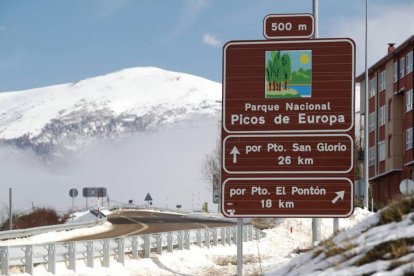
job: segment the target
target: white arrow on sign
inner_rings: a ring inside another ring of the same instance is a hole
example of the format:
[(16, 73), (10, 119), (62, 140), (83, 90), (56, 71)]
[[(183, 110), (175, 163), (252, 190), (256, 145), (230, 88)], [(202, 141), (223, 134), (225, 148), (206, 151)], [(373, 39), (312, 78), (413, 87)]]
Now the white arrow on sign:
[(338, 195), (332, 200), (332, 203), (335, 204), (339, 199), (343, 200), (344, 198), (345, 191), (340, 191), (335, 193)]
[(237, 155), (240, 154), (240, 153), (236, 146), (235, 145), (230, 153), (232, 156), (233, 154), (233, 163), (237, 163)]

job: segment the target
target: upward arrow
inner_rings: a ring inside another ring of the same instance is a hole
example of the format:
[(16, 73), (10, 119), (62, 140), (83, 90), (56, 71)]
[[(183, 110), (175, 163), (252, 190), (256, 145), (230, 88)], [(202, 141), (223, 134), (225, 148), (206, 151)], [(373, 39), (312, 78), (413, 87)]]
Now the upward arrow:
[(237, 163), (237, 155), (240, 154), (240, 153), (236, 146), (235, 145), (230, 153), (232, 156), (233, 154), (233, 163)]
[(332, 200), (332, 203), (335, 204), (339, 199), (343, 200), (344, 198), (345, 191), (340, 191), (335, 193), (338, 195)]

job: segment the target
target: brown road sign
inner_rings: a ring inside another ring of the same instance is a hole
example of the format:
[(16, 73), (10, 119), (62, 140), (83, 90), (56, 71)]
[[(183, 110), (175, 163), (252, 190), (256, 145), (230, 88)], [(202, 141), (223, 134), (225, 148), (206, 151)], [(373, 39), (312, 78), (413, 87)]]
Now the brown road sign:
[(315, 23), (314, 18), (312, 14), (270, 14), (264, 18), (263, 31), (265, 38), (272, 39), (286, 39), (288, 38), (292, 39), (305, 38), (310, 38), (314, 35)]
[(334, 217), (349, 217), (353, 212), (353, 184), (348, 178), (230, 178), (223, 182), (222, 191), (223, 202), (222, 207), (222, 213), (228, 217)]
[(267, 174), (298, 174), (302, 173), (313, 174), (339, 174), (349, 173), (353, 168), (353, 140), (351, 136), (344, 134), (320, 134), (316, 135), (310, 134), (291, 134), (289, 135), (231, 135), (226, 137), (223, 142), (223, 168), (226, 173), (231, 174), (247, 174), (252, 175)]
[(354, 73), (355, 45), (351, 39), (313, 39), (315, 40), (279, 41), (236, 41), (227, 43), (223, 49), (223, 129), (225, 133), (308, 133), (323, 132), (327, 133), (342, 132), (352, 132), (354, 125)]

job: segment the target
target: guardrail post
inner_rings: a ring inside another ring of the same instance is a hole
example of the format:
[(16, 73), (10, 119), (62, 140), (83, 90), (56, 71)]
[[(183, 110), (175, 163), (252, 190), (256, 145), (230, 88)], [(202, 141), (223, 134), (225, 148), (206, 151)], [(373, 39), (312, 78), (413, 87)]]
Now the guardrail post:
[(201, 230), (199, 229), (197, 229), (196, 236), (197, 242), (197, 246), (201, 247), (202, 245), (201, 234)]
[(218, 237), (217, 228), (213, 228), (213, 246), (217, 246), (218, 242)]
[(69, 262), (68, 269), (75, 271), (76, 271), (76, 246), (75, 242), (69, 242), (68, 244), (68, 248)]
[(0, 252), (1, 270), (1, 274), (4, 275), (9, 275), (9, 256), (8, 247), (6, 246), (1, 246), (0, 248)]
[(237, 233), (237, 229), (236, 227), (232, 227), (232, 240), (233, 244), (237, 244), (237, 237), (236, 239)]
[(138, 259), (138, 237), (132, 237), (131, 241), (132, 243), (132, 259)]
[(204, 242), (205, 245), (208, 249), (210, 246), (210, 229), (208, 228), (205, 229)]
[(230, 227), (226, 227), (226, 243), (229, 245), (231, 245), (231, 231)]
[(253, 225), (249, 225), (248, 230), (248, 237), (249, 241), (252, 241), (253, 239)]
[(109, 239), (105, 239), (103, 242), (103, 255), (102, 266), (105, 267), (109, 267), (110, 265), (110, 241)]
[(243, 228), (243, 241), (246, 242), (248, 241), (247, 233), (248, 227), (248, 225), (244, 225)]
[(118, 262), (122, 263), (124, 266), (125, 262), (125, 247), (124, 238), (120, 237), (119, 239), (118, 237)]
[(183, 231), (179, 231), (178, 234), (178, 249), (181, 250), (183, 249)]
[(32, 275), (33, 275), (33, 245), (26, 245), (25, 249), (24, 253), (25, 251), (25, 273)]
[(48, 244), (47, 246), (48, 256), (47, 254), (48, 260), (48, 272), (55, 274), (56, 272), (56, 248), (55, 244)]
[(186, 250), (187, 248), (189, 251), (190, 247), (190, 235), (189, 231), (184, 231), (184, 236), (185, 242), (184, 246)]
[(257, 240), (261, 238), (261, 233), (260, 229), (256, 228), (255, 231), (255, 235)]
[(145, 234), (147, 235), (144, 235), (144, 256), (145, 258), (149, 258), (150, 256), (151, 242), (151, 238), (149, 234)]
[(87, 241), (87, 245), (86, 243), (87, 249), (87, 267), (94, 267), (94, 246), (93, 241)]
[(162, 234), (156, 234), (156, 245), (157, 249), (156, 250), (157, 254), (161, 255), (162, 253)]
[(172, 252), (173, 250), (173, 234), (172, 232), (168, 232), (167, 235), (168, 251), (168, 252)]
[(220, 240), (222, 245), (224, 246), (226, 241), (226, 237), (225, 232), (226, 234), (226, 228), (224, 227), (222, 227), (220, 233)]

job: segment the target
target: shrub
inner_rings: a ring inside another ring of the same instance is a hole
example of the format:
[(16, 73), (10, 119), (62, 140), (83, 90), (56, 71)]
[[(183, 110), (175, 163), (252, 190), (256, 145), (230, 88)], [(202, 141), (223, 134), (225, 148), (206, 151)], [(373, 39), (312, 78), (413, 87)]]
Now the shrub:
[[(14, 214), (13, 219), (13, 229), (22, 229), (41, 226), (53, 225), (57, 224), (61, 224), (65, 222), (68, 216), (62, 216), (64, 217), (59, 216), (55, 210), (50, 208), (35, 208), (32, 212), (25, 214)], [(9, 230), (9, 219), (3, 222), (0, 226), (1, 230)]]

